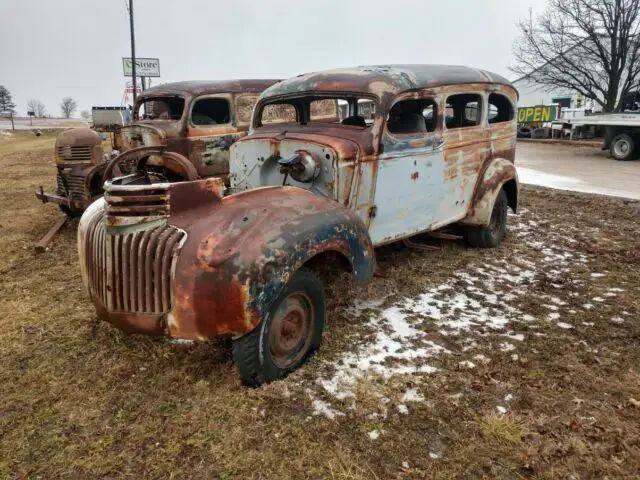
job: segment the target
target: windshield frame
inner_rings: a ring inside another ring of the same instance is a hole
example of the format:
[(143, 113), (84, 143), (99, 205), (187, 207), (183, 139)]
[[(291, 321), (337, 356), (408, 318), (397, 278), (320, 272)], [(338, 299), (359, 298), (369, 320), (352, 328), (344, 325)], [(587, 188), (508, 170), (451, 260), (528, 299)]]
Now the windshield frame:
[[(160, 94), (147, 96), (138, 99), (133, 110), (133, 121), (140, 121), (163, 122), (169, 121), (176, 122), (182, 121), (185, 117), (187, 111), (190, 110), (190, 97), (182, 94), (174, 93), (167, 93), (165, 94)], [(184, 104), (180, 118), (170, 118), (166, 119), (154, 118), (148, 118), (140, 117), (139, 111), (143, 104), (157, 100), (162, 100), (169, 98), (176, 99), (177, 98), (183, 100)]]
[[(300, 127), (311, 126), (334, 126), (366, 130), (372, 127), (373, 123), (369, 124), (365, 127), (361, 127), (341, 124), (340, 121), (336, 123), (319, 120), (310, 120), (310, 108), (303, 108), (303, 104), (310, 105), (312, 101), (326, 99), (347, 100), (350, 102), (353, 100), (370, 100), (375, 104), (374, 122), (376, 117), (380, 115), (381, 102), (378, 96), (367, 92), (355, 91), (307, 91), (305, 92), (296, 92), (295, 94), (269, 97), (265, 98), (259, 100), (255, 107), (251, 122), (251, 129), (262, 129), (275, 128), (286, 125), (295, 125)], [(293, 105), (296, 110), (297, 121), (262, 124), (261, 120), (264, 108), (274, 104), (288, 104)], [(337, 105), (338, 110), (337, 113), (339, 119), (339, 102)], [(307, 118), (301, 119), (301, 113)], [(302, 101), (306, 99), (304, 103)]]

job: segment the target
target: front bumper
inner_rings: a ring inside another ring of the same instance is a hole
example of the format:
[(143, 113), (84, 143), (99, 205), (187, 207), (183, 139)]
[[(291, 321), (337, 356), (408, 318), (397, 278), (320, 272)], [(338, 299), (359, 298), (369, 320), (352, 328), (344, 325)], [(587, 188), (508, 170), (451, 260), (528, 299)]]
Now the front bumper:
[(55, 203), (69, 208), (70, 209), (77, 209), (84, 208), (84, 206), (79, 204), (75, 201), (71, 199), (57, 194), (44, 192), (43, 188), (41, 185), (39, 189), (35, 192), (35, 196), (44, 203)]

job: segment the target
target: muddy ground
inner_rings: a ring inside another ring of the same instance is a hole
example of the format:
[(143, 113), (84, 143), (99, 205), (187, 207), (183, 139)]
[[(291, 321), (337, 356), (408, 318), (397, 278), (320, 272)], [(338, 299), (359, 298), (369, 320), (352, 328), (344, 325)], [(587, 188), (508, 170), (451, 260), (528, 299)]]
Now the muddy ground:
[(54, 186), (53, 139), (17, 135), (0, 141), (0, 478), (337, 478), (341, 479), (434, 478), (576, 478), (635, 478), (640, 470), (640, 202), (524, 187), (519, 215), (510, 215), (507, 239), (497, 251), (470, 249), (462, 242), (444, 242), (440, 251), (419, 252), (400, 246), (386, 247), (378, 256), (387, 278), (377, 278), (364, 289), (352, 291), (340, 280), (330, 285), (330, 314), (322, 350), (302, 370), (283, 381), (255, 390), (241, 387), (226, 345), (184, 344), (127, 335), (96, 321), (78, 274), (74, 224), (68, 225), (43, 254), (35, 255), (32, 246), (59, 215), (54, 206), (39, 204), (32, 193), (40, 185)]

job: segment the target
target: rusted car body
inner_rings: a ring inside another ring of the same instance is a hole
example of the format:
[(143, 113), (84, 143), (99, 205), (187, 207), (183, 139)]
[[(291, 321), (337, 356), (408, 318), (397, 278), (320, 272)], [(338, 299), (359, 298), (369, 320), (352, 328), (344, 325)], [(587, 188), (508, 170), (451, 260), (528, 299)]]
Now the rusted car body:
[[(41, 187), (36, 195), (41, 201), (57, 203), (66, 213), (80, 213), (94, 200), (102, 195), (105, 174), (122, 173), (141, 159), (156, 176), (172, 181), (219, 176), (226, 180), (229, 173), (229, 146), (248, 131), (253, 107), (262, 91), (278, 80), (232, 80), (228, 81), (188, 81), (164, 84), (147, 90), (140, 95), (134, 108), (134, 121), (114, 133), (113, 144), (115, 158), (105, 159), (100, 136), (88, 128), (72, 129), (61, 133), (56, 141), (57, 187), (55, 193), (45, 193)], [(165, 157), (165, 152), (173, 152), (169, 166), (180, 166), (176, 171), (168, 170)]]
[[(514, 164), (516, 137), (515, 106), (518, 94), (506, 79), (488, 72), (462, 67), (422, 65), (414, 66), (363, 67), (302, 75), (272, 86), (263, 93), (254, 110), (251, 133), (231, 145), (229, 189), (220, 178), (174, 183), (150, 183), (140, 173), (107, 181), (105, 198), (91, 205), (80, 222), (78, 242), (82, 274), (100, 318), (126, 331), (200, 340), (221, 336), (233, 337), (233, 356), (245, 384), (257, 385), (280, 378), (299, 366), (319, 345), (326, 314), (322, 284), (315, 272), (318, 266), (332, 261), (350, 271), (358, 285), (372, 278), (375, 268), (375, 247), (454, 224), (466, 231), (471, 245), (497, 247), (505, 232), (508, 206), (515, 211), (518, 200), (518, 182)], [(337, 104), (343, 118), (327, 114)]]

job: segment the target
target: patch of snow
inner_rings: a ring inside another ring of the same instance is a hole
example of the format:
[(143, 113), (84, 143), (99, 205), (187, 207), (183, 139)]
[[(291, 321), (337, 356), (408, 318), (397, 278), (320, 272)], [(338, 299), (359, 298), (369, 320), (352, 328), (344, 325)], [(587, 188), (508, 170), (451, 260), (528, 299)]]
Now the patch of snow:
[(332, 409), (329, 403), (319, 399), (314, 399), (312, 403), (313, 411), (313, 416), (324, 415), (331, 420), (333, 420), (337, 417), (335, 416), (344, 415), (343, 413)]
[(519, 357), (517, 354), (513, 354), (512, 353), (511, 358), (513, 361), (518, 361)]
[(616, 316), (611, 318), (611, 322), (615, 323), (620, 324), (624, 323), (624, 319), (618, 316)]
[(590, 303), (587, 303), (583, 305), (583, 309), (584, 308), (587, 310), (593, 309), (594, 305)]
[(410, 466), (408, 462), (407, 461), (403, 461), (402, 463), (402, 467), (406, 469), (410, 468)]
[(548, 317), (551, 320), (558, 320), (560, 318), (560, 314), (557, 312), (553, 312), (549, 314)]
[(511, 401), (514, 398), (512, 394), (508, 394), (504, 397), (504, 401), (507, 402)]
[(482, 354), (478, 354), (474, 356), (473, 359), (479, 362), (479, 363), (486, 364), (490, 363), (491, 359)]
[(441, 456), (437, 454), (432, 452), (429, 452), (429, 457), (434, 460), (441, 458), (439, 457)]
[(602, 273), (593, 272), (590, 276), (594, 278), (600, 278), (605, 276), (606, 275)]
[(571, 329), (574, 327), (571, 325), (563, 322), (559, 322), (556, 324), (559, 328), (566, 329)]
[(497, 411), (501, 414), (506, 414), (508, 411), (508, 409), (503, 406), (497, 405), (499, 406), (496, 406)]
[(368, 433), (369, 438), (372, 440), (377, 440), (379, 437), (380, 433), (377, 429)]
[(407, 406), (403, 404), (399, 404), (397, 407), (398, 412), (402, 414), (408, 414), (409, 412), (409, 411)]
[(583, 325), (588, 326), (593, 326), (596, 324), (593, 322), (582, 322)]
[(504, 342), (505, 343), (501, 343), (500, 346), (501, 351), (506, 352), (515, 350), (516, 347), (512, 344)]
[(466, 360), (459, 362), (459, 364), (458, 364), (460, 368), (472, 369), (476, 367), (476, 366), (473, 362)]
[(404, 394), (402, 398), (403, 403), (404, 402), (420, 402), (424, 401), (424, 397), (421, 392), (420, 393), (417, 389), (413, 388), (414, 389), (408, 389)]
[(605, 299), (604, 299), (600, 297), (594, 297), (593, 300), (597, 302), (605, 302)]

